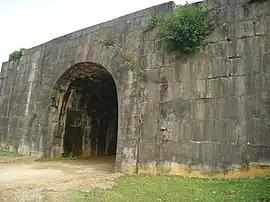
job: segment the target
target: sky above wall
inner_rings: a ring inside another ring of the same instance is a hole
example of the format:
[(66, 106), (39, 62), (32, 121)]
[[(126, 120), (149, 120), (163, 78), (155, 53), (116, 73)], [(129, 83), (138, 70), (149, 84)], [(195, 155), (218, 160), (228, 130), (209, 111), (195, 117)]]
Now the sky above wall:
[[(105, 0), (91, 1), (93, 0), (0, 0), (0, 70), (1, 68), (1, 63), (8, 60), (8, 57), (10, 53), (21, 48), (30, 48), (48, 41), (52, 39), (90, 26), (119, 17), (126, 14), (169, 1), (169, 0)], [(187, 0), (175, 0), (175, 4), (185, 4)], [(188, 0), (189, 4), (198, 0)]]

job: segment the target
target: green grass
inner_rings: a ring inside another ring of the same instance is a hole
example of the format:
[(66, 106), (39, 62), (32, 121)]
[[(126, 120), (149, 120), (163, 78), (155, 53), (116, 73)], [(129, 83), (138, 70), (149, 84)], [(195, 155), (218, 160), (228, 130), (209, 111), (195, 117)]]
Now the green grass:
[(270, 176), (254, 179), (228, 180), (218, 180), (189, 178), (165, 176), (124, 176), (119, 179), (117, 183), (113, 188), (109, 189), (76, 190), (71, 191), (70, 196), (71, 201), (115, 202), (133, 202), (172, 201), (214, 201), (212, 202), (233, 201), (237, 202), (244, 201), (264, 201), (261, 199), (266, 199), (270, 200)]
[(0, 156), (8, 156), (15, 157), (19, 157), (23, 156), (23, 155), (16, 153), (2, 150), (0, 150)]

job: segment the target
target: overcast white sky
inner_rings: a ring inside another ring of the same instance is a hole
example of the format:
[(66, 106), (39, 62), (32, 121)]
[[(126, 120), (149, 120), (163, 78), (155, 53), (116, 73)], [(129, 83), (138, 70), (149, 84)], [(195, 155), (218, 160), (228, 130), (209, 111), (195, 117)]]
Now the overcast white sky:
[[(15, 50), (22, 48), (30, 48), (48, 41), (52, 39), (71, 32), (88, 27), (92, 25), (106, 21), (129, 13), (162, 3), (169, 1), (170, 0), (90, 0), (0, 0), (0, 69), (3, 62), (8, 60), (8, 55)], [(175, 4), (184, 4), (187, 0), (175, 0)], [(188, 0), (188, 2), (194, 2), (197, 0)]]

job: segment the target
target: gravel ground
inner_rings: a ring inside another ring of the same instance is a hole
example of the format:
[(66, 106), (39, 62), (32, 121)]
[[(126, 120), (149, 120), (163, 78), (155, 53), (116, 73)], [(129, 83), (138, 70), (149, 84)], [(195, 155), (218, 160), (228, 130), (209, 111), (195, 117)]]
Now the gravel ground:
[(31, 157), (0, 157), (0, 201), (16, 202), (33, 201), (69, 201), (67, 192), (71, 190), (95, 188), (108, 188), (112, 186), (114, 182), (121, 174), (114, 173), (114, 157), (102, 157), (83, 160), (73, 160), (55, 161), (37, 162)]

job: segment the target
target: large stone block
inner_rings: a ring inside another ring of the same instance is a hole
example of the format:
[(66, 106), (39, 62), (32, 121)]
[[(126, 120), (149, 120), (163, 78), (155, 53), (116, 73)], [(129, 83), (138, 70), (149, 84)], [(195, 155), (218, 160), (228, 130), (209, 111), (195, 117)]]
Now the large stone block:
[(256, 94), (255, 95), (251, 95), (247, 97), (246, 98), (246, 114), (247, 118), (258, 119), (261, 117), (261, 106), (260, 95)]
[(264, 53), (262, 56), (262, 68), (263, 72), (265, 72), (269, 73), (270, 71), (270, 53), (268, 52), (269, 53)]
[(263, 133), (261, 133), (261, 127), (260, 119), (249, 119), (247, 122), (247, 138), (248, 144), (258, 146), (263, 144), (263, 139), (262, 137)]
[(178, 122), (178, 128), (179, 126), (177, 133), (176, 140), (178, 140), (180, 142), (186, 143), (190, 141), (192, 138), (193, 131), (191, 130), (193, 130), (193, 126), (191, 121), (183, 120)]
[(142, 167), (143, 166), (148, 164), (148, 162), (152, 162), (157, 160), (159, 158), (158, 145), (159, 144), (156, 139), (143, 139), (139, 144), (139, 153), (140, 153), (139, 157), (139, 161)]
[(240, 22), (236, 22), (235, 25), (236, 34), (236, 38), (241, 38), (254, 36), (255, 34), (254, 30), (255, 24), (255, 22), (253, 21), (238, 21)]
[(239, 118), (238, 107), (239, 107), (238, 105), (238, 101), (237, 97), (226, 97), (224, 100), (224, 104), (222, 108), (222, 113), (221, 117), (225, 119), (234, 119), (234, 120)]
[(150, 140), (158, 140), (158, 139), (160, 132), (160, 124), (159, 124), (156, 122), (144, 122), (141, 133), (141, 139), (142, 141), (147, 140), (145, 141)]
[(175, 80), (179, 82), (182, 81), (180, 82), (184, 81), (188, 81), (191, 80), (191, 76), (192, 68), (190, 63), (188, 62), (185, 63), (179, 62), (174, 65), (175, 71)]
[(237, 52), (238, 56), (244, 56), (248, 57), (249, 56), (255, 55), (260, 52), (262, 51), (263, 46), (262, 42), (263, 42), (261, 37), (259, 36), (255, 36), (253, 37), (238, 39), (237, 42)]
[(233, 167), (236, 165), (240, 165), (242, 164), (241, 159), (241, 148), (240, 150), (241, 145), (237, 145), (236, 143), (232, 142), (226, 142), (218, 144), (218, 150), (217, 154), (218, 160), (217, 162), (223, 167), (226, 169), (230, 168), (228, 167)]

